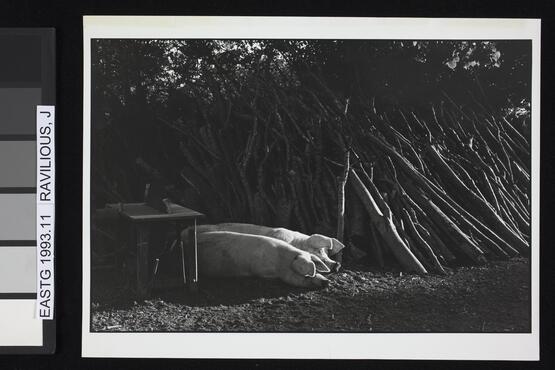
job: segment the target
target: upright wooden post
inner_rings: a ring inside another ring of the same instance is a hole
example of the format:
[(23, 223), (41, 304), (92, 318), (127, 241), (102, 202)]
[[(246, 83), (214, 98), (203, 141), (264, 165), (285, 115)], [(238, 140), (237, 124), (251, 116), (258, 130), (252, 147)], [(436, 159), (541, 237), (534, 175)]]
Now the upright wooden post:
[[(350, 154), (349, 149), (345, 149), (344, 163), (344, 167), (343, 171), (342, 176), (338, 178), (338, 199), (337, 222), (337, 238), (340, 242), (344, 243), (344, 227), (345, 205), (345, 187), (348, 179), (350, 168)], [(335, 261), (342, 262), (342, 251), (339, 251), (334, 257)]]

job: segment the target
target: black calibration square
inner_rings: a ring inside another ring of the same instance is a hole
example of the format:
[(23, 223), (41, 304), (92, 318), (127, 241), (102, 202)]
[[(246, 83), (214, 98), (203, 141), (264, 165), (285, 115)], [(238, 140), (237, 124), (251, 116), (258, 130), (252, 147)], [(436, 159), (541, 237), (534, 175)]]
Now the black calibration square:
[(6, 34), (0, 35), (0, 49), (1, 53), (0, 60), (0, 81), (5, 82), (25, 82), (29, 83), (41, 81), (41, 43), (42, 41), (40, 35), (18, 35), (16, 31), (15, 34)]

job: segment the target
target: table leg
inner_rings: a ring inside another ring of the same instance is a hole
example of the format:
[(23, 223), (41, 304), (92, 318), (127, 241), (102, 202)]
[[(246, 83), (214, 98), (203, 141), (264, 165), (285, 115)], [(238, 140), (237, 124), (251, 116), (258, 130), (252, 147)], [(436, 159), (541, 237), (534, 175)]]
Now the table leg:
[(187, 266), (186, 259), (185, 244), (189, 241), (183, 240), (181, 240), (180, 226), (178, 224), (177, 230), (177, 234), (180, 239), (179, 238), (179, 243), (181, 255), (181, 268), (183, 284), (185, 287), (188, 282), (187, 275)]
[(196, 224), (196, 220), (194, 220), (193, 226), (190, 231), (188, 237), (189, 240), (184, 241), (184, 246), (186, 243), (186, 257), (187, 266), (186, 270), (187, 276), (187, 280), (189, 291), (194, 293), (198, 291), (198, 260), (197, 245)]
[(137, 294), (140, 299), (147, 298), (150, 294), (150, 275), (149, 252), (149, 235), (150, 231), (148, 227), (143, 225), (137, 225), (136, 230), (137, 263), (137, 270), (136, 274), (137, 280)]

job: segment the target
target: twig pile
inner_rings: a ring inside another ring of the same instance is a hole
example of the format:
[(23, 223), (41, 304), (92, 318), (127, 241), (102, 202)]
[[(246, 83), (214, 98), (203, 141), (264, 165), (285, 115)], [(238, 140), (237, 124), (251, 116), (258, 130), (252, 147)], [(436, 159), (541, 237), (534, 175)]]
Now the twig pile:
[[(460, 108), (445, 95), (445, 102), (417, 112), (395, 107), (378, 109), (374, 100), (359, 95), (346, 99), (337, 97), (315, 74), (308, 81), (296, 86), (283, 87), (272, 78), (239, 87), (234, 92), (222, 91), (214, 80), (212, 101), (200, 101), (194, 115), (160, 118), (156, 124), (170, 128), (163, 139), (169, 149), (175, 144), (181, 169), (165, 170), (165, 163), (147, 163), (140, 157), (136, 161), (143, 170), (163, 173), (180, 202), (195, 204), (214, 221), (242, 221), (295, 228), (301, 231), (334, 234), (347, 241), (358, 232), (348, 222), (366, 210), (365, 235), (370, 242), (363, 246), (382, 266), (387, 256), (392, 256), (406, 271), (445, 273), (445, 266), (457, 264), (482, 264), (489, 258), (502, 259), (529, 253), (530, 233), (530, 142), (513, 123), (476, 103), (470, 108)], [(354, 199), (365, 207), (350, 207)]]

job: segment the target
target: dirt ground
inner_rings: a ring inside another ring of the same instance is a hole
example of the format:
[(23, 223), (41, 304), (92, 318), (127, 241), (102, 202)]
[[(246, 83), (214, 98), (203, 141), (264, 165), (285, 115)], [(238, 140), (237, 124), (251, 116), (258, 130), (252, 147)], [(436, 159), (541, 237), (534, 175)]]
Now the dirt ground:
[(114, 274), (93, 274), (92, 309), (92, 331), (149, 331), (308, 332), (530, 332), (530, 268), (528, 259), (518, 258), (510, 261), (494, 262), (482, 267), (465, 267), (451, 270), (447, 276), (428, 275), (422, 276), (397, 272), (382, 272), (355, 265), (347, 266), (338, 273), (329, 276), (331, 283), (326, 289), (310, 290), (291, 287), (279, 281), (249, 278), (235, 279), (203, 280), (198, 295), (186, 294), (183, 289), (156, 290), (150, 300), (137, 302), (123, 286), (113, 283), (124, 280)]

